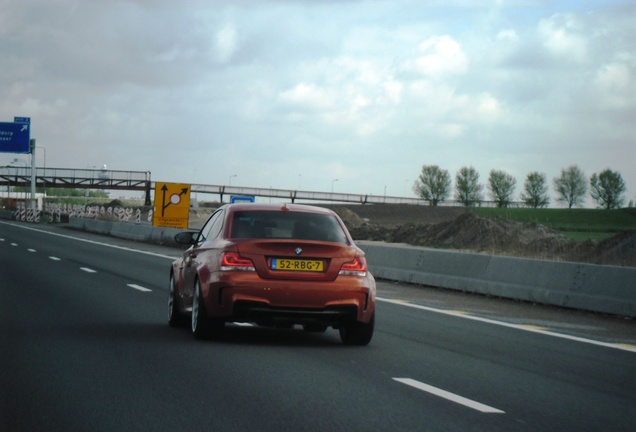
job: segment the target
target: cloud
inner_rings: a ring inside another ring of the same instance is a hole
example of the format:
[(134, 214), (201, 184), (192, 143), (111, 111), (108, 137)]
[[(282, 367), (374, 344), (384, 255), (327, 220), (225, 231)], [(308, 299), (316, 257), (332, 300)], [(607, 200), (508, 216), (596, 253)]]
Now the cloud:
[(636, 78), (634, 75), (635, 67), (622, 62), (614, 62), (601, 66), (598, 70), (596, 76), (596, 83), (600, 96), (600, 104), (603, 108), (619, 110), (623, 109), (636, 108)]
[(231, 25), (227, 25), (219, 30), (215, 36), (216, 58), (221, 62), (227, 62), (238, 49), (238, 37), (236, 29)]
[(466, 72), (468, 67), (468, 60), (459, 43), (451, 37), (447, 35), (441, 36), (434, 36), (420, 43), (417, 49), (417, 57), (406, 62), (404, 69), (416, 72), (426, 77), (434, 79), (440, 79), (449, 74), (462, 74)]
[(541, 20), (538, 25), (537, 31), (544, 47), (546, 47), (551, 54), (562, 59), (567, 59), (579, 63), (587, 60), (588, 54), (587, 39), (583, 33), (584, 27), (582, 23), (572, 14), (556, 14), (547, 19)]
[(282, 92), (280, 96), (280, 100), (285, 103), (287, 103), (297, 109), (303, 109), (323, 111), (328, 109), (334, 106), (334, 95), (329, 93), (329, 92), (312, 84), (304, 83), (299, 83), (291, 89)]

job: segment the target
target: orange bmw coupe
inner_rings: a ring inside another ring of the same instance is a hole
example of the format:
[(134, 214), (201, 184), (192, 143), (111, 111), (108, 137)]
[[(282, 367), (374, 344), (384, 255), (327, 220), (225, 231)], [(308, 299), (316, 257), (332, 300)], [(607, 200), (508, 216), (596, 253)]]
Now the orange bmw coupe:
[(371, 340), (374, 332), (376, 287), (374, 278), (368, 270), (363, 251), (355, 245), (345, 225), (335, 212), (327, 209), (308, 205), (240, 203), (224, 205), (214, 212), (199, 232), (186, 231), (176, 235), (176, 242), (191, 246), (171, 266), (169, 284), (169, 323), (172, 327), (190, 324), (193, 335), (199, 339), (218, 336), (227, 322), (245, 322), (265, 326), (289, 328), (299, 324), (305, 331), (324, 332), (330, 327), (338, 330), (343, 343), (351, 345), (367, 345)]

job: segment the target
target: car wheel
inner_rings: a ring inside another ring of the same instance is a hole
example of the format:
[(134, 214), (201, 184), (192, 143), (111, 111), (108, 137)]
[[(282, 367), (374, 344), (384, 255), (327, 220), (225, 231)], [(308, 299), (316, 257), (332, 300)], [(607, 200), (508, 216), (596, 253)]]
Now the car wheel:
[(170, 276), (169, 288), (168, 305), (168, 322), (170, 326), (175, 327), (184, 327), (187, 322), (186, 318), (178, 309), (176, 297), (176, 291), (174, 281), (174, 276), (172, 273)]
[(218, 336), (221, 332), (224, 326), (224, 322), (220, 320), (210, 319), (207, 315), (202, 297), (202, 294), (199, 280), (197, 279), (195, 283), (193, 298), (191, 323), (192, 333), (196, 339), (207, 339), (211, 337)]
[(342, 342), (347, 345), (358, 345), (360, 346), (369, 344), (373, 336), (374, 330), (374, 319), (375, 315), (373, 315), (369, 323), (354, 322), (345, 325), (340, 328), (339, 331)]

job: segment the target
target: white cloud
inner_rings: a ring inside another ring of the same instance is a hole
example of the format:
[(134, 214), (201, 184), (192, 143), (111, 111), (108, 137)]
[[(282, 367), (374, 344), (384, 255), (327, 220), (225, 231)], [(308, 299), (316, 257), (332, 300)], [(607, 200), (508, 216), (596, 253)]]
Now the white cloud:
[(491, 94), (485, 93), (478, 96), (475, 105), (480, 119), (486, 121), (495, 121), (499, 116), (501, 111), (500, 102), (494, 97)]
[(412, 69), (427, 77), (441, 79), (447, 74), (460, 74), (465, 73), (468, 67), (468, 59), (458, 42), (448, 35), (432, 37), (422, 42), (418, 47), (417, 57), (407, 62), (406, 69)]
[(503, 41), (509, 41), (514, 42), (518, 41), (519, 37), (515, 30), (511, 29), (507, 29), (505, 30), (501, 30), (497, 35), (497, 39)]
[(583, 24), (573, 14), (556, 14), (547, 19), (544, 19), (539, 22), (537, 30), (544, 46), (554, 55), (563, 58), (578, 62), (584, 62), (587, 58), (588, 52), (587, 41)]
[(322, 111), (334, 106), (334, 95), (328, 91), (313, 84), (306, 83), (299, 83), (289, 90), (283, 91), (280, 95), (280, 100), (291, 105), (295, 108)]
[(215, 36), (215, 52), (217, 60), (223, 63), (228, 61), (237, 50), (238, 48), (238, 37), (237, 32), (234, 26), (228, 24), (218, 31)]
[(604, 107), (612, 109), (621, 109), (625, 108), (636, 107), (636, 85), (632, 70), (624, 63), (617, 62), (604, 65), (598, 70), (596, 77), (596, 82), (600, 95), (600, 104)]

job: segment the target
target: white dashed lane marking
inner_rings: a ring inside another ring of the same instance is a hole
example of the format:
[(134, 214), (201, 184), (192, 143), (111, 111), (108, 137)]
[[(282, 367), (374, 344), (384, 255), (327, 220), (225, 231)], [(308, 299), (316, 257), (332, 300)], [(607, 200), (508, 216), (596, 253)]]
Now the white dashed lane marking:
[(152, 290), (141, 286), (136, 284), (127, 284), (128, 287), (144, 292), (151, 292)]
[[(128, 287), (132, 288), (141, 292), (152, 292), (152, 290), (148, 288), (135, 284), (127, 284)], [(97, 271), (93, 269), (86, 267), (80, 267), (80, 271), (81, 270), (87, 273), (97, 273)], [(62, 259), (58, 257), (54, 256), (49, 256), (48, 258), (53, 261), (62, 261)], [(36, 253), (37, 251), (36, 249), (28, 248), (27, 251), (32, 253)], [(11, 246), (17, 247), (19, 245), (16, 243), (10, 243)], [(0, 242), (4, 242), (6, 239), (0, 239)]]
[(483, 404), (463, 397), (447, 391), (434, 387), (410, 378), (392, 378), (396, 381), (445, 399), (465, 406), (484, 413), (492, 413), (501, 414), (506, 412)]
[(95, 273), (98, 271), (85, 267), (80, 267), (80, 270), (84, 271), (88, 273)]

